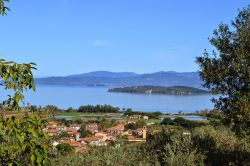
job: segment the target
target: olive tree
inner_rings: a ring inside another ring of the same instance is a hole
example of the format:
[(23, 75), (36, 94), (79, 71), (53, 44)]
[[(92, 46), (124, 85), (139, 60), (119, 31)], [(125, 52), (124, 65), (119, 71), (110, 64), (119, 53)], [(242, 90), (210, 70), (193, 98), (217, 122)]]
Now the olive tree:
[(206, 50), (203, 57), (197, 57), (197, 62), (200, 67), (200, 75), (204, 82), (204, 87), (209, 88), (214, 95), (219, 95), (218, 99), (213, 99), (216, 108), (223, 111), (224, 115), (223, 123), (229, 126), (240, 136), (244, 137), (250, 134), (250, 71), (250, 4), (249, 6), (240, 11), (238, 15), (230, 25), (220, 24), (218, 29), (214, 31), (212, 38), (210, 38), (211, 44), (217, 49), (212, 53), (212, 57)]

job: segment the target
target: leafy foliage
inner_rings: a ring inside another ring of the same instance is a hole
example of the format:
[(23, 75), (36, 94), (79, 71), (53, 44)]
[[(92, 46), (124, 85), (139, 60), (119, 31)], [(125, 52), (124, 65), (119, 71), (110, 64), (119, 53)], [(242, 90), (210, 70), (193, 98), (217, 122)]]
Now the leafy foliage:
[(36, 113), (32, 112), (28, 113), (27, 109), (24, 115), (22, 111), (14, 115), (6, 115), (6, 110), (16, 111), (20, 111), (19, 102), (24, 101), (24, 97), (23, 92), (29, 89), (35, 90), (34, 80), (32, 72), (32, 69), (36, 69), (34, 63), (26, 64), (19, 64), (1, 59), (0, 62), (0, 76), (3, 80), (2, 84), (6, 90), (10, 89), (14, 90), (14, 95), (9, 97), (6, 101), (3, 102), (4, 109), (1, 111), (0, 122), (0, 160), (1, 164), (6, 165), (45, 165), (49, 160), (49, 139), (47, 135), (43, 130), (46, 124), (46, 120), (43, 120), (42, 116), (39, 111)]
[(67, 131), (61, 131), (60, 133), (52, 137), (53, 140), (56, 140), (60, 138), (71, 137), (70, 133), (69, 135)]
[(145, 112), (133, 111), (133, 110), (129, 108), (130, 109), (127, 109), (124, 113), (124, 115), (130, 116), (133, 115), (140, 115), (147, 116), (152, 119), (156, 119), (160, 118), (161, 115), (163, 115), (163, 113), (157, 111), (155, 112)]
[(80, 106), (78, 110), (78, 112), (89, 113), (117, 113), (119, 112), (119, 108), (117, 107), (113, 107), (109, 105), (97, 105), (95, 106), (89, 105), (85, 106)]
[(205, 156), (205, 158), (204, 162), (208, 165), (222, 165), (220, 166), (227, 165), (250, 165), (250, 143), (246, 140), (242, 140), (236, 137), (234, 133), (229, 129), (225, 127), (219, 127), (215, 128), (211, 126), (207, 126), (203, 127), (195, 128), (193, 132), (192, 133), (192, 140), (198, 151)]
[(164, 130), (160, 133), (153, 135), (149, 136), (146, 143), (143, 147), (145, 153), (149, 156), (156, 154), (159, 162), (163, 165), (200, 165), (202, 164), (210, 166), (215, 165), (250, 165), (250, 161), (249, 157), (250, 153), (250, 142), (246, 139), (239, 139), (229, 128), (225, 127), (221, 127), (204, 126), (192, 129), (191, 135), (184, 135), (182, 130)]
[(56, 147), (59, 153), (64, 154), (64, 155), (67, 154), (74, 152), (74, 148), (69, 145), (70, 144), (65, 143), (61, 143), (56, 146)]
[(112, 120), (110, 120), (106, 118), (102, 118), (98, 123), (98, 126), (99, 130), (105, 130), (111, 127), (117, 126), (116, 125), (116, 123)]
[(42, 129), (45, 127), (46, 121), (42, 119), (40, 115), (29, 114), (24, 116), (20, 118), (14, 116), (6, 118), (2, 114), (0, 117), (0, 163), (3, 165), (44, 165), (48, 162), (48, 158), (49, 140), (48, 136)]
[(6, 90), (11, 89), (13, 89), (15, 92), (13, 96), (9, 96), (9, 98), (3, 102), (3, 105), (6, 105), (9, 110), (18, 110), (20, 109), (19, 104), (20, 101), (24, 101), (24, 96), (23, 94), (24, 90), (32, 89), (35, 90), (35, 88), (33, 76), (32, 69), (37, 69), (35, 68), (36, 64), (35, 63), (23, 64), (18, 64), (11, 61), (5, 61), (4, 59), (0, 59), (0, 76), (3, 80), (3, 86), (4, 84)]
[(165, 117), (162, 121), (163, 126), (164, 125), (168, 125), (173, 124), (173, 122), (171, 118), (169, 117)]
[(207, 125), (207, 122), (200, 121), (188, 120), (181, 117), (178, 117), (173, 120), (174, 124), (181, 126), (185, 128), (191, 129), (193, 128)]
[(219, 109), (214, 109), (210, 111), (209, 111), (207, 115), (207, 117), (217, 119), (223, 119), (223, 115), (224, 116), (222, 111), (218, 110)]
[(163, 165), (198, 165), (203, 159), (203, 155), (199, 153), (198, 152), (194, 146), (192, 141), (190, 137), (186, 135), (183, 135), (182, 131), (176, 130), (173, 131), (169, 130), (163, 130), (162, 132), (155, 135), (151, 135), (147, 140), (144, 151), (150, 156), (154, 154), (157, 154), (158, 161)]
[[(88, 154), (84, 155), (80, 154), (76, 154), (75, 156), (61, 156), (55, 159), (54, 161), (56, 165), (61, 166), (72, 166), (70, 165), (79, 166), (85, 165), (92, 166), (104, 165), (107, 166), (113, 166), (122, 165), (127, 166), (131, 165), (142, 166), (150, 166), (155, 165), (159, 166), (159, 162), (151, 161), (151, 158), (148, 157), (141, 153), (140, 146), (134, 145), (126, 145), (128, 146), (123, 146), (119, 148), (111, 147), (110, 146), (106, 147), (98, 147), (94, 149)], [(152, 162), (156, 162), (153, 165)]]
[(6, 15), (7, 13), (6, 12), (11, 10), (7, 7), (6, 7), (5, 3), (11, 1), (9, 0), (0, 0), (0, 15)]
[(214, 31), (214, 36), (210, 40), (211, 44), (218, 50), (213, 52), (213, 56), (212, 58), (206, 50), (203, 57), (197, 57), (197, 62), (200, 66), (201, 70), (200, 74), (204, 82), (204, 86), (210, 89), (213, 94), (217, 95), (221, 95), (218, 99), (214, 99), (215, 107), (223, 111), (225, 115), (224, 119), (224, 123), (232, 127), (233, 130), (239, 135), (243, 136), (250, 135), (250, 100), (249, 102), (250, 96), (250, 5), (241, 11), (232, 23), (231, 28), (229, 25), (221, 24), (218, 29)]
[(128, 129), (132, 130), (135, 130), (139, 128), (143, 128), (141, 127), (146, 126), (146, 122), (142, 120), (138, 120), (137, 122), (133, 123), (124, 124), (126, 125), (124, 126), (126, 130), (130, 130)]
[(78, 132), (80, 132), (82, 138), (83, 136), (83, 138), (86, 137), (93, 135), (92, 134), (90, 131), (86, 130), (86, 125), (84, 124), (82, 124)]

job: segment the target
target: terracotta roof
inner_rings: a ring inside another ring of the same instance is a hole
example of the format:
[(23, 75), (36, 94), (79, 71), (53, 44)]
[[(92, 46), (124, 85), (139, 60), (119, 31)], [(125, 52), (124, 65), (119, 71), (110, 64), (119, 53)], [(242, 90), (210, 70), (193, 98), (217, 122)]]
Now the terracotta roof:
[(108, 135), (107, 140), (116, 140), (116, 137), (114, 136), (109, 136)]
[(88, 143), (83, 140), (80, 140), (80, 142), (82, 145), (86, 145)]
[(128, 138), (127, 136), (128, 140), (134, 140), (136, 138), (133, 136), (128, 136)]
[(83, 139), (83, 140), (87, 142), (98, 141), (102, 139), (104, 137), (100, 136), (90, 136), (92, 137), (87, 137)]
[(73, 147), (77, 147), (81, 145), (81, 143), (76, 141), (69, 141), (69, 143), (68, 144)]
[(76, 135), (80, 135), (80, 133), (78, 132), (74, 132), (71, 134)]
[(50, 133), (57, 133), (57, 130), (55, 129), (48, 129), (47, 132)]
[(107, 135), (107, 132), (104, 132), (102, 131), (97, 133), (96, 132), (95, 136), (102, 135)]
[(92, 124), (87, 124), (85, 128), (87, 130), (92, 131), (90, 132), (97, 130), (98, 130), (98, 125), (95, 123), (90, 123)]
[(57, 122), (52, 121), (47, 124), (51, 125), (57, 125)]
[(72, 133), (77, 132), (74, 128), (68, 127), (67, 130), (67, 132), (74, 132)]
[(124, 130), (124, 125), (118, 125), (107, 129), (107, 131), (117, 130), (121, 131), (119, 130)]
[(61, 138), (57, 139), (58, 142), (70, 141), (70, 138), (66, 137)]

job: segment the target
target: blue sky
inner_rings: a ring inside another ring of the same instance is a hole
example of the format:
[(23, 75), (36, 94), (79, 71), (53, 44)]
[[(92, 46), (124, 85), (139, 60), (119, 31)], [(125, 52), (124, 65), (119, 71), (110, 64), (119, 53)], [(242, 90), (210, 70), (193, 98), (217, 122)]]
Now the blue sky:
[(0, 57), (18, 62), (37, 62), (39, 71), (34, 72), (36, 76), (66, 75), (101, 70), (105, 70), (117, 72), (126, 71), (130, 71), (140, 73), (145, 73), (159, 71), (197, 71), (198, 67), (195, 63), (195, 57), (201, 55), (205, 49), (212, 49), (207, 39), (220, 22), (229, 23), (237, 14), (238, 9), (248, 5), (250, 1), (244, 0), (186, 0), (82, 0), (12, 0), (8, 5), (12, 11), (5, 17), (0, 17)]

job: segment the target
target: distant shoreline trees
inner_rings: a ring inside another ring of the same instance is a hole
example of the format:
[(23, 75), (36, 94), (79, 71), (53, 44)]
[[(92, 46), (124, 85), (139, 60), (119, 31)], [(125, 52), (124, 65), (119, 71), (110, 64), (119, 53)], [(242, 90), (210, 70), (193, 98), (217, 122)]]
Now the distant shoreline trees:
[(119, 109), (120, 111), (119, 107), (115, 107), (108, 105), (94, 105), (96, 106), (91, 105), (87, 105), (85, 106), (80, 106), (78, 110), (77, 111), (77, 112), (88, 113), (119, 113)]

